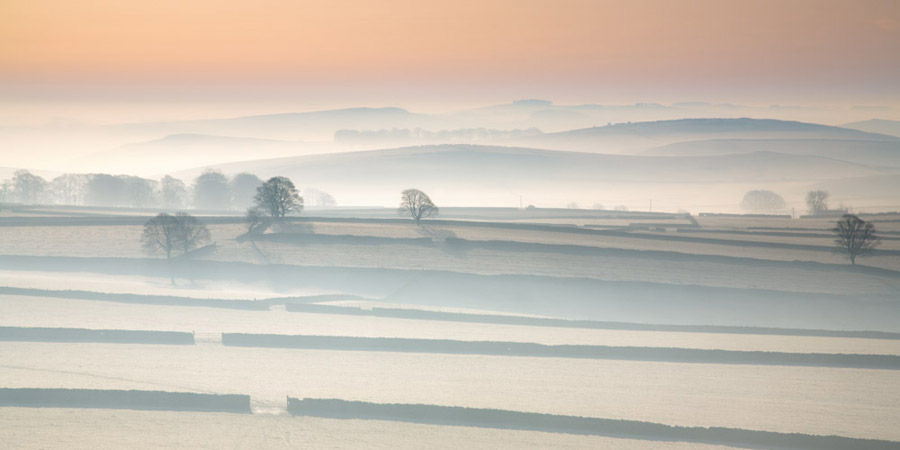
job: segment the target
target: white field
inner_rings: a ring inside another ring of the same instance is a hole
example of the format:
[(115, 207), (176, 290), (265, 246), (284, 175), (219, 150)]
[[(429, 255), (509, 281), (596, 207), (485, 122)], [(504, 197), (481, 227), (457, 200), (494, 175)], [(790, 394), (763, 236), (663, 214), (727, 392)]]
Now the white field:
[[(829, 294), (874, 294), (887, 295), (900, 293), (900, 279), (862, 273), (817, 270), (800, 267), (772, 267), (764, 264), (734, 265), (716, 261), (671, 261), (638, 254), (622, 255), (575, 255), (537, 250), (502, 252), (480, 249), (461, 251), (439, 245), (435, 247), (417, 245), (291, 244), (271, 242), (239, 243), (232, 239), (243, 231), (243, 225), (211, 225), (211, 232), (217, 244), (217, 252), (207, 257), (214, 260), (290, 264), (311, 266), (364, 267), (413, 270), (424, 268), (480, 274), (525, 274), (561, 277), (585, 277), (611, 281), (650, 281), (658, 283), (693, 284), (720, 287), (754, 288)], [(83, 257), (143, 257), (138, 244), (141, 226), (48, 227), (0, 227), (0, 255), (70, 256)], [(430, 231), (437, 234), (450, 232), (473, 240), (501, 238), (531, 242), (571, 244), (635, 250), (660, 250), (694, 254), (724, 255), (769, 260), (844, 263), (840, 256), (827, 252), (662, 241), (633, 238), (586, 236), (562, 233), (451, 227)], [(422, 230), (412, 225), (324, 224), (308, 225), (315, 233), (372, 235), (393, 234), (412, 234), (422, 237)], [(894, 269), (900, 268), (900, 256), (880, 256), (861, 259), (859, 263)]]
[(164, 448), (189, 448), (194, 450), (297, 449), (364, 449), (409, 450), (427, 448), (437, 450), (481, 449), (490, 450), (505, 448), (524, 450), (600, 448), (614, 450), (725, 450), (730, 447), (711, 445), (648, 441), (525, 431), (413, 424), (398, 422), (324, 419), (304, 417), (248, 415), (214, 413), (166, 412), (90, 409), (71, 410), (46, 408), (0, 408), (0, 448), (60, 450), (154, 450)]
[[(833, 263), (845, 262), (841, 256), (828, 252), (671, 241), (641, 238), (640, 235), (711, 238), (741, 242), (764, 242), (811, 245), (830, 247), (834, 244), (832, 238), (768, 236), (742, 234), (655, 232), (633, 231), (634, 237), (578, 234), (561, 231), (541, 231), (459, 225), (426, 225), (419, 227), (411, 224), (345, 223), (311, 222), (293, 225), (293, 232), (332, 235), (371, 236), (390, 238), (429, 238), (457, 237), (469, 240), (504, 240), (522, 242), (644, 250), (662, 250), (694, 254), (722, 255), (781, 260), (804, 260)], [(94, 226), (64, 226), (1, 227), (0, 234), (7, 238), (0, 242), (0, 254), (26, 254), (48, 256), (94, 256), (143, 257), (139, 244), (142, 227), (134, 225)], [(221, 245), (244, 232), (247, 228), (240, 224), (209, 226), (213, 239)], [(884, 240), (879, 248), (895, 250), (900, 248), (900, 240)], [(814, 232), (830, 234), (828, 227)]]
[(0, 374), (0, 386), (117, 389), (139, 389), (249, 394), (259, 404), (283, 407), (285, 396), (346, 399), (384, 403), (418, 403), (637, 420), (685, 426), (722, 426), (774, 431), (900, 440), (900, 391), (896, 387), (900, 379), (899, 371), (763, 366), (696, 364), (463, 355), (447, 355), (226, 347), (220, 345), (172, 346), (108, 344), (3, 343), (0, 348), (4, 358)]
[(134, 275), (116, 275), (86, 272), (60, 272), (46, 271), (0, 270), (0, 286), (33, 289), (62, 290), (78, 290), (104, 293), (170, 296), (209, 299), (238, 300), (264, 299), (274, 297), (319, 295), (340, 293), (332, 290), (307, 287), (297, 287), (275, 290), (266, 282), (247, 283), (225, 280), (196, 280), (192, 282), (183, 278), (177, 278), (174, 287), (168, 277), (158, 277)]
[[(423, 403), (638, 420), (688, 426), (715, 426), (893, 440), (900, 441), (900, 371), (798, 367), (641, 362), (543, 358), (224, 347), (208, 334), (234, 332), (416, 338), (823, 353), (900, 354), (900, 341), (864, 339), (577, 329), (413, 320), (355, 316), (149, 305), (7, 295), (0, 297), (0, 326), (60, 327), (196, 331), (203, 342), (193, 346), (0, 342), (0, 387), (49, 387), (160, 390), (251, 394), (257, 415), (99, 410), (0, 408), (0, 448), (305, 448), (514, 448), (711, 449), (723, 447), (541, 433), (352, 420), (330, 420), (271, 415), (284, 407), (285, 397), (327, 397), (387, 403)], [(446, 246), (326, 244), (237, 243), (233, 238), (243, 232), (243, 225), (211, 225), (218, 251), (210, 259), (261, 264), (268, 262), (315, 266), (378, 267), (418, 270), (423, 268), (485, 274), (506, 273), (828, 293), (897, 295), (900, 279), (849, 272), (770, 267), (764, 260), (842, 263), (841, 257), (825, 252), (689, 243), (648, 239), (458, 226), (420, 228), (407, 224), (344, 224), (312, 223), (295, 230), (322, 234), (398, 237), (457, 237), (473, 240), (501, 240), (759, 258), (760, 265), (730, 265), (715, 261), (667, 261), (637, 256), (584, 256), (535, 251), (495, 252), (485, 250), (457, 251)], [(316, 289), (275, 290), (266, 284), (210, 280), (182, 281), (173, 288), (165, 278), (70, 272), (0, 270), (0, 286), (231, 299), (244, 299), (332, 293)], [(0, 227), (0, 255), (15, 255), (140, 258), (140, 226)], [(833, 220), (698, 218), (705, 227), (725, 229), (759, 226), (828, 230)], [(743, 240), (828, 245), (823, 238), (748, 237)], [(899, 270), (899, 257), (876, 257), (859, 262)], [(886, 223), (878, 229), (899, 230), (899, 223)], [(900, 248), (897, 241), (885, 241), (884, 248)], [(708, 235), (739, 240), (739, 235)]]
[[(210, 259), (309, 265), (324, 265), (410, 269), (426, 268), (486, 274), (522, 273), (555, 276), (579, 276), (615, 281), (654, 281), (666, 283), (754, 288), (767, 287), (793, 291), (827, 293), (896, 293), (900, 286), (897, 280), (878, 276), (837, 272), (829, 273), (799, 268), (777, 268), (748, 266), (732, 267), (716, 262), (699, 261), (678, 263), (635, 256), (584, 256), (532, 251), (509, 253), (475, 250), (464, 252), (410, 245), (377, 246), (369, 245), (297, 245), (263, 242), (257, 244), (258, 251), (248, 243), (240, 244), (232, 239), (243, 230), (242, 225), (216, 225), (211, 227), (219, 249)], [(436, 234), (452, 233), (473, 240), (501, 238), (534, 242), (586, 245), (641, 250), (662, 250), (688, 253), (735, 256), (774, 260), (794, 260), (843, 263), (841, 256), (829, 252), (732, 246), (709, 244), (659, 241), (634, 238), (586, 236), (559, 233), (463, 227), (431, 230)], [(6, 239), (0, 240), (0, 254), (26, 254), (48, 256), (79, 256), (143, 257), (138, 244), (140, 226), (109, 226), (105, 227), (4, 227), (0, 231)], [(410, 225), (332, 224), (310, 224), (312, 231), (325, 234), (393, 235), (422, 236), (422, 230)], [(900, 268), (900, 256), (883, 256), (863, 259), (860, 263), (889, 268)]]
[(847, 353), (900, 355), (900, 340), (790, 336), (584, 329), (437, 321), (289, 312), (279, 309), (268, 311), (247, 311), (212, 308), (128, 304), (70, 299), (23, 296), (4, 296), (0, 306), (0, 326), (151, 330), (196, 332), (205, 334), (226, 332), (245, 333), (324, 335), (367, 337), (390, 337), (476, 341), (534, 342), (551, 345), (591, 345), (686, 348), (807, 353)]

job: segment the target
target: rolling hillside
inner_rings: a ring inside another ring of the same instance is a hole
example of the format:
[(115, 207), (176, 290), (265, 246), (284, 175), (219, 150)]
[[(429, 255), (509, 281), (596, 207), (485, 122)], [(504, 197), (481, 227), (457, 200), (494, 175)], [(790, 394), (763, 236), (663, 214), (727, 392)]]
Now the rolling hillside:
[(895, 120), (874, 119), (865, 121), (849, 123), (842, 125), (842, 127), (864, 131), (874, 133), (878, 133), (900, 137), (900, 121)]
[(265, 176), (278, 173), (309, 180), (334, 180), (376, 182), (389, 178), (392, 182), (434, 180), (479, 182), (529, 180), (533, 182), (595, 180), (647, 182), (658, 181), (672, 182), (697, 181), (719, 182), (730, 181), (798, 181), (821, 180), (837, 177), (875, 175), (894, 172), (892, 170), (812, 156), (765, 152), (711, 156), (671, 157), (593, 154), (510, 147), (467, 145), (436, 145), (382, 150), (306, 156), (240, 162), (215, 166), (226, 172), (249, 171)]
[(671, 156), (708, 156), (747, 153), (765, 151), (796, 155), (818, 156), (860, 164), (887, 167), (900, 167), (900, 139), (894, 140), (795, 139), (712, 139), (708, 140), (679, 142), (648, 150), (642, 155)]
[(598, 153), (629, 153), (678, 142), (714, 139), (826, 139), (884, 141), (891, 142), (896, 141), (895, 137), (844, 128), (808, 123), (768, 119), (748, 119), (699, 118), (648, 122), (624, 123), (547, 134), (528, 140), (528, 145), (550, 149), (593, 152)]
[(83, 158), (78, 163), (84, 168), (98, 168), (115, 173), (131, 173), (148, 176), (204, 165), (244, 160), (250, 155), (266, 158), (278, 157), (313, 151), (314, 145), (304, 143), (263, 139), (217, 136), (197, 134), (179, 134), (145, 142), (128, 144)]
[[(510, 204), (523, 194), (525, 202), (548, 206), (563, 206), (567, 201), (632, 203), (648, 198), (658, 198), (664, 207), (701, 209), (716, 202), (736, 205), (745, 191), (756, 186), (791, 185), (799, 199), (808, 185), (848, 177), (864, 177), (897, 173), (896, 169), (875, 167), (813, 156), (765, 152), (711, 156), (666, 157), (657, 156), (608, 155), (508, 147), (465, 145), (437, 145), (250, 161), (214, 166), (226, 173), (250, 172), (262, 177), (287, 176), (304, 186), (316, 187), (333, 193), (341, 204), (392, 204), (396, 193), (409, 186), (415, 186), (434, 194), (463, 198), (470, 204)], [(197, 176), (204, 168), (200, 167), (178, 174), (186, 179)], [(716, 183), (720, 187), (711, 191), (704, 183)]]
[(312, 139), (319, 140), (330, 139), (336, 129), (369, 129), (424, 126), (427, 122), (429, 116), (410, 112), (404, 109), (388, 107), (389, 108), (354, 108), (294, 113), (271, 114), (221, 119), (194, 120), (188, 121), (142, 123), (117, 125), (109, 127), (110, 131), (121, 132), (154, 133), (158, 135), (165, 135), (179, 133), (191, 133), (225, 135), (232, 135), (236, 134), (261, 138), (294, 140), (299, 139)]

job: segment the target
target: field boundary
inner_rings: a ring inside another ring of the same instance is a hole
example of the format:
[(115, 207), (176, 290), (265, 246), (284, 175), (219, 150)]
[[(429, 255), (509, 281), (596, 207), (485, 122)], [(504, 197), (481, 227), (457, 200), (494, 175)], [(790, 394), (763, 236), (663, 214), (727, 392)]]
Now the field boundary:
[(888, 355), (805, 353), (719, 350), (653, 347), (626, 347), (583, 345), (548, 345), (533, 343), (490, 341), (469, 341), (426, 339), (351, 337), (341, 336), (253, 334), (241, 333), (223, 333), (222, 342), (225, 346), (322, 350), (361, 351), (504, 356), (565, 358), (715, 364), (764, 365), (900, 370), (900, 356)]
[(384, 404), (334, 399), (295, 398), (287, 397), (287, 409), (290, 415), (340, 419), (382, 420), (437, 425), (522, 430), (659, 441), (668, 441), (713, 444), (751, 448), (763, 448), (841, 450), (850, 449), (869, 450), (896, 449), (900, 442), (881, 440), (764, 431), (719, 427), (683, 427), (641, 421), (547, 414), (528, 412), (419, 404)]
[(288, 312), (369, 316), (387, 318), (510, 325), (565, 328), (641, 331), (679, 332), (694, 333), (764, 335), (819, 337), (861, 338), (870, 339), (900, 340), (900, 333), (873, 331), (855, 331), (812, 329), (699, 325), (648, 324), (629, 322), (598, 321), (491, 314), (478, 314), (423, 310), (419, 309), (374, 307), (370, 308), (312, 304), (291, 303), (285, 305)]
[[(764, 293), (840, 298), (846, 295), (811, 292), (785, 291), (768, 289), (732, 288), (718, 286), (657, 283), (646, 281), (618, 281), (587, 277), (568, 277), (545, 275), (511, 274), (484, 274), (437, 269), (415, 269), (360, 266), (322, 266), (279, 264), (258, 264), (236, 261), (197, 260), (182, 269), (186, 272), (178, 278), (190, 276), (201, 278), (213, 276), (217, 271), (228, 269), (238, 269), (247, 275), (241, 279), (257, 281), (279, 275), (286, 271), (319, 271), (323, 270), (352, 271), (360, 275), (381, 276), (390, 274), (399, 276), (424, 274), (469, 276), (482, 278), (503, 277), (523, 277), (540, 280), (584, 280), (602, 283), (676, 287), (691, 287), (738, 292), (750, 291)], [(68, 272), (84, 272), (162, 276), (168, 279), (170, 271), (164, 259), (97, 257), (1, 255), (0, 256), (0, 269), (11, 270), (48, 270)], [(701, 258), (693, 258), (688, 254), (675, 252), (608, 249), (611, 256), (642, 256), (648, 258), (686, 262), (700, 261), (747, 266), (760, 266), (802, 269), (826, 272), (852, 272), (896, 278), (900, 278), (900, 271), (860, 265), (818, 263), (810, 261), (783, 261), (713, 255), (693, 255)], [(871, 294), (870, 298), (888, 298), (883, 295)], [(868, 295), (853, 295), (855, 299)], [(686, 261), (681, 256), (686, 256), (690, 259)]]
[(88, 329), (74, 328), (24, 327), (12, 327), (0, 326), (0, 341), (41, 342), (74, 343), (112, 343), (135, 344), (174, 345), (195, 345), (194, 333), (169, 331), (141, 330)]
[(347, 294), (330, 294), (303, 296), (296, 296), (276, 297), (258, 300), (238, 299), (233, 300), (209, 298), (202, 298), (162, 295), (135, 294), (127, 293), (109, 293), (79, 290), (53, 290), (0, 286), (0, 295), (37, 296), (118, 303), (166, 306), (205, 307), (259, 311), (266, 310), (275, 305), (286, 305), (338, 300), (357, 300), (370, 301), (375, 299)]
[(210, 394), (182, 392), (125, 390), (61, 389), (43, 388), (0, 388), (0, 406), (9, 407), (85, 408), (207, 412), (251, 413), (249, 395), (231, 394)]
[[(334, 300), (351, 300), (374, 301), (378, 299), (342, 294), (331, 294), (296, 297), (277, 297), (255, 300), (232, 300), (134, 294), (105, 293), (79, 290), (51, 290), (0, 286), (0, 295), (12, 295), (59, 298), (78, 300), (133, 304), (165, 306), (205, 307), (261, 311), (276, 305), (284, 305), (287, 312), (344, 315), (402, 319), (563, 328), (640, 331), (791, 336), (853, 338), (870, 339), (900, 340), (900, 333), (880, 331), (788, 328), (712, 325), (687, 325), (648, 323), (584, 320), (544, 317), (533, 317), (497, 314), (479, 314), (404, 308), (339, 306), (315, 303)], [(246, 303), (252, 303), (255, 307), (248, 307)]]
[[(454, 237), (449, 237), (443, 240), (444, 245), (468, 249), (482, 249), (506, 251), (524, 251), (547, 252), (570, 254), (593, 254), (605, 256), (611, 253), (632, 253), (637, 256), (648, 255), (654, 257), (658, 255), (683, 255), (688, 258), (720, 257), (730, 260), (782, 261), (775, 260), (659, 250), (648, 250), (573, 244), (556, 244), (526, 241), (465, 239)], [(768, 248), (822, 252), (835, 252), (836, 248), (832, 246), (787, 243), (679, 235), (670, 233), (664, 234), (637, 233), (615, 229), (588, 229), (571, 226), (547, 226), (543, 231), (571, 233), (632, 239), (718, 245), (732, 247)], [(398, 238), (378, 236), (322, 234), (295, 232), (280, 232), (257, 235), (246, 234), (239, 236), (238, 240), (266, 241), (290, 244), (301, 244), (390, 245), (406, 245), (435, 246), (433, 240), (427, 237), (407, 238)], [(662, 227), (672, 228), (673, 224), (649, 224), (645, 226), (631, 226), (619, 227), (632, 229)], [(708, 232), (704, 229), (680, 226), (676, 229), (682, 233), (693, 233)], [(879, 249), (873, 254), (891, 256), (900, 255), (900, 250), (889, 250)], [(745, 235), (767, 235), (762, 233), (745, 233), (710, 230), (711, 233)], [(822, 234), (814, 237), (834, 237)]]

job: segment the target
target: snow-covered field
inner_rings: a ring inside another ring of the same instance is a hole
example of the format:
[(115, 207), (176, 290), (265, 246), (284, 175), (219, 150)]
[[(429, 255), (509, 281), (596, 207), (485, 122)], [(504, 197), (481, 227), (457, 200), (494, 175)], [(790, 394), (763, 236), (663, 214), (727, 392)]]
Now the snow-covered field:
[(361, 449), (408, 450), (426, 448), (440, 450), (476, 449), (493, 450), (503, 448), (527, 450), (600, 448), (614, 450), (726, 450), (724, 446), (611, 438), (539, 432), (463, 427), (453, 427), (367, 420), (341, 420), (286, 416), (114, 410), (74, 410), (43, 408), (0, 408), (0, 441), (15, 448), (58, 450), (154, 450), (164, 448), (188, 448), (197, 450), (294, 449)]
[[(218, 261), (239, 261), (257, 264), (382, 268), (408, 270), (428, 269), (478, 274), (521, 274), (560, 277), (583, 277), (611, 281), (645, 281), (649, 282), (834, 294), (896, 294), (900, 288), (899, 279), (878, 274), (838, 270), (824, 270), (820, 267), (793, 263), (794, 261), (846, 265), (846, 258), (830, 251), (755, 246), (753, 242), (831, 246), (827, 239), (716, 235), (695, 236), (735, 241), (739, 245), (673, 240), (694, 237), (693, 233), (653, 233), (654, 239), (642, 238), (649, 233), (635, 232), (632, 237), (481, 227), (453, 226), (416, 227), (408, 224), (311, 223), (295, 226), (300, 232), (286, 242), (279, 241), (239, 242), (234, 239), (245, 231), (242, 224), (209, 226), (217, 250), (203, 258)], [(0, 255), (64, 256), (86, 258), (143, 258), (139, 243), (141, 226), (76, 226), (0, 227)], [(900, 271), (900, 255), (884, 255), (860, 259), (860, 264)], [(391, 238), (433, 238), (434, 244), (382, 241), (371, 243), (340, 238), (344, 236)], [(465, 239), (471, 243), (461, 247), (441, 240), (449, 235)], [(900, 241), (884, 240), (882, 249), (899, 249)], [(499, 249), (481, 241), (510, 241)], [(16, 282), (17, 276), (6, 275), (6, 286)], [(665, 251), (668, 256), (656, 255), (653, 251)], [(317, 240), (317, 236), (332, 237), (326, 241)], [(572, 249), (566, 246), (577, 246), (587, 251)]]
[[(195, 331), (199, 342), (194, 346), (23, 342), (0, 342), (0, 387), (47, 387), (155, 390), (250, 394), (256, 415), (128, 411), (0, 408), (0, 441), (15, 448), (157, 448), (169, 446), (200, 448), (282, 448), (311, 447), (420, 448), (423, 441), (431, 448), (721, 448), (702, 445), (371, 421), (294, 418), (283, 414), (285, 396), (347, 399), (384, 403), (419, 403), (634, 420), (686, 426), (716, 426), (900, 441), (900, 371), (832, 368), (681, 363), (469, 355), (225, 347), (215, 337), (222, 332), (406, 338), (815, 353), (900, 355), (900, 340), (567, 328), (289, 312), (281, 306), (255, 311), (195, 306), (158, 305), (57, 297), (34, 292), (29, 295), (0, 294), (0, 326)], [(194, 264), (246, 263), (227, 270), (247, 270), (273, 264), (330, 268), (401, 269), (406, 272), (533, 276), (564, 280), (572, 278), (657, 285), (746, 288), (763, 302), (770, 291), (808, 295), (794, 307), (816, 304), (817, 295), (830, 296), (823, 309), (844, 301), (857, 306), (861, 316), (889, 310), (900, 295), (900, 279), (889, 272), (844, 269), (841, 257), (825, 251), (756, 246), (752, 243), (827, 245), (827, 238), (640, 231), (628, 236), (459, 225), (429, 226), (376, 222), (315, 222), (293, 227), (297, 236), (253, 242), (235, 240), (244, 230), (240, 224), (210, 226), (217, 251), (199, 258)], [(0, 287), (230, 300), (336, 295), (316, 302), (351, 307), (382, 306), (492, 314), (524, 314), (528, 305), (567, 301), (551, 289), (513, 299), (522, 311), (493, 309), (504, 302), (429, 301), (427, 288), (397, 300), (384, 295), (342, 296), (340, 270), (328, 284), (309, 279), (232, 279), (222, 274), (192, 280), (182, 277), (173, 286), (164, 273), (134, 273), (145, 260), (138, 243), (141, 227), (132, 225), (0, 227), (0, 258), (33, 255), (26, 268), (5, 263), (0, 270)], [(678, 311), (707, 301), (684, 294), (644, 300), (665, 304), (702, 326), (705, 311)], [(893, 270), (900, 268), (897, 256), (880, 256), (859, 262)], [(52, 257), (84, 258), (84, 267), (41, 266)], [(643, 300), (596, 297), (581, 303), (600, 311), (609, 304)], [(731, 218), (701, 219), (720, 230), (738, 229)], [(725, 239), (749, 245), (685, 241), (665, 236)], [(743, 311), (765, 316), (765, 307), (750, 303)], [(132, 261), (131, 271), (116, 272), (116, 261)], [(378, 289), (422, 289), (422, 285), (385, 285)], [(466, 239), (466, 247), (452, 247), (446, 239)], [(818, 232), (826, 232), (827, 222), (810, 222)], [(798, 226), (794, 221), (778, 219), (777, 227)], [(881, 327), (891, 328), (891, 318), (879, 317)], [(799, 322), (800, 318), (778, 317), (778, 323)], [(886, 241), (885, 248), (897, 248), (897, 241)], [(754, 226), (765, 226), (766, 220), (753, 219)], [(854, 304), (856, 295), (871, 296)]]
[(223, 333), (297, 334), (334, 336), (387, 337), (481, 341), (533, 342), (551, 345), (587, 345), (685, 348), (804, 353), (846, 353), (900, 355), (900, 340), (803, 336), (778, 336), (754, 334), (728, 334), (567, 328), (419, 320), (363, 316), (287, 312), (282, 309), (250, 311), (213, 308), (128, 304), (70, 299), (24, 296), (5, 296), (0, 304), (0, 326), (181, 331), (203, 333)]
[(900, 440), (897, 380), (897, 371), (797, 367), (696, 364), (544, 358), (225, 347), (220, 345), (172, 346), (110, 344), (0, 343), (5, 360), (0, 377), (0, 385), (11, 387), (38, 387), (135, 389), (249, 394), (254, 402), (282, 407), (285, 396), (346, 399), (386, 403), (419, 403), (638, 420), (688, 426), (723, 426), (776, 431)]

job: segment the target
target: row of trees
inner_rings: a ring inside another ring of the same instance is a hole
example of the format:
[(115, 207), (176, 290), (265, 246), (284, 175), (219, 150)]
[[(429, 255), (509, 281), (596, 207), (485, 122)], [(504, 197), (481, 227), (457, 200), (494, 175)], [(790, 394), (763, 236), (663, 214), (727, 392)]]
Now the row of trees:
[[(207, 227), (190, 214), (183, 212), (172, 214), (162, 212), (145, 223), (141, 240), (143, 250), (149, 254), (165, 253), (167, 260), (179, 252), (183, 255), (209, 241), (211, 237)], [(250, 232), (264, 224), (270, 224), (275, 221), (283, 219), (286, 215), (303, 210), (303, 199), (292, 182), (287, 177), (274, 177), (256, 187), (252, 205), (247, 211), (247, 215), (250, 220)]]
[[(871, 253), (881, 243), (881, 239), (877, 236), (874, 224), (864, 220), (853, 214), (843, 214), (831, 230), (835, 236), (834, 244), (837, 250), (848, 257), (854, 266), (858, 257)], [(773, 192), (764, 190), (754, 190), (747, 192), (742, 201), (741, 206), (745, 210), (770, 212), (785, 209), (785, 202), (779, 195)], [(810, 215), (821, 215), (830, 211), (827, 204), (829, 192), (821, 190), (807, 192), (806, 200), (807, 210)]]
[[(776, 193), (768, 190), (751, 190), (746, 193), (743, 198), (740, 205), (742, 209), (750, 211), (772, 213), (770, 212), (783, 211), (786, 207), (786, 203), (782, 197)], [(822, 190), (808, 191), (805, 201), (808, 214), (813, 215), (820, 215), (829, 211), (828, 203), (829, 193)]]
[[(164, 253), (169, 261), (178, 252), (184, 255), (210, 240), (210, 234), (207, 228), (194, 217), (184, 212), (170, 214), (162, 212), (145, 223), (141, 241), (143, 250), (149, 254)], [(262, 233), (267, 228), (290, 214), (299, 213), (304, 208), (304, 200), (290, 179), (278, 176), (271, 178), (257, 187), (253, 200), (253, 206), (247, 209), (248, 233)], [(401, 194), (401, 202), (397, 213), (411, 218), (418, 224), (420, 220), (438, 215), (438, 208), (424, 192), (416, 189), (406, 189)]]
[[(48, 181), (25, 170), (19, 170), (14, 173), (13, 177), (0, 183), (0, 202), (14, 202), (26, 204), (51, 204), (146, 208), (157, 207), (169, 210), (184, 209), (192, 205), (195, 209), (214, 210), (244, 210), (252, 206), (257, 189), (264, 183), (258, 176), (247, 173), (240, 173), (230, 178), (217, 171), (207, 171), (195, 179), (192, 185), (188, 186), (181, 180), (167, 175), (158, 181), (134, 176), (101, 174), (65, 174)], [(310, 188), (306, 193), (313, 206), (335, 206), (336, 202), (330, 194)]]
[[(142, 247), (147, 254), (165, 253), (167, 260), (171, 260), (174, 251), (184, 255), (210, 240), (210, 234), (207, 228), (194, 217), (184, 212), (179, 212), (173, 215), (161, 213), (146, 223), (141, 239)], [(271, 178), (257, 187), (252, 206), (247, 211), (248, 233), (262, 233), (271, 225), (283, 219), (290, 214), (302, 211), (305, 202), (290, 179), (279, 176)], [(877, 237), (874, 224), (863, 220), (853, 214), (844, 214), (832, 230), (836, 234), (835, 247), (850, 258), (851, 264), (855, 265), (856, 258), (872, 252), (882, 241)], [(402, 191), (398, 214), (412, 218), (417, 224), (423, 219), (438, 215), (439, 210), (427, 194), (417, 189), (407, 189)]]

